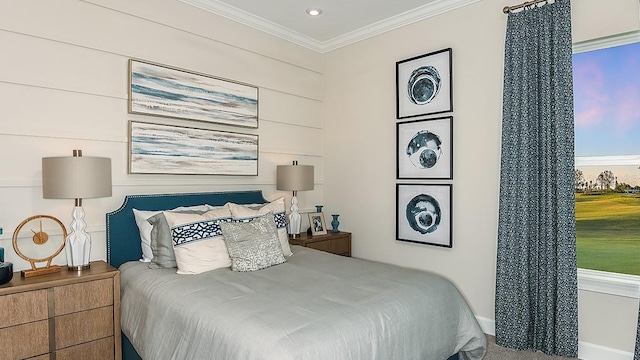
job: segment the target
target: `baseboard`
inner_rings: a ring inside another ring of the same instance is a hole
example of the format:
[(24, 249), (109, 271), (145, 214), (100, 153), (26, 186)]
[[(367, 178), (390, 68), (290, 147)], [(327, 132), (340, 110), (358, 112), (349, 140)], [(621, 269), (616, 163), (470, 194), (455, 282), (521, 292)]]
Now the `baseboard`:
[(586, 360), (599, 360), (603, 359), (612, 360), (633, 360), (633, 353), (620, 350), (591, 343), (580, 341), (579, 344), (579, 359)]
[[(578, 348), (578, 357), (582, 360), (601, 360), (605, 359), (610, 360), (633, 360), (633, 353), (582, 341), (579, 341)], [(484, 317), (476, 316), (481, 328), (485, 334), (495, 336), (495, 321)]]
[(484, 333), (490, 335), (495, 336), (495, 320), (490, 319), (478, 316), (476, 316), (476, 318), (481, 328)]

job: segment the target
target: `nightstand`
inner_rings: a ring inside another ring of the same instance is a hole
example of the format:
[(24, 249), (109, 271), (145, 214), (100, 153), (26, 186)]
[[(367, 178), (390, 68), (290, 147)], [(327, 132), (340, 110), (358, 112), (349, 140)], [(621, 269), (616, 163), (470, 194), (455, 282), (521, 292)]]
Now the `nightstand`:
[(18, 359), (31, 358), (39, 360), (50, 359), (68, 359), (121, 360), (120, 311), (120, 275), (119, 271), (103, 261), (94, 261), (89, 269), (80, 272), (63, 269), (62, 272), (28, 278), (22, 278), (19, 272), (14, 273), (12, 281), (0, 286), (0, 356), (4, 359)]
[(296, 235), (296, 239), (290, 238), (289, 241), (291, 245), (299, 245), (335, 254), (350, 257), (351, 255), (351, 233), (347, 232), (342, 232), (334, 233), (330, 232), (326, 235), (320, 235), (312, 236), (302, 232), (300, 235)]

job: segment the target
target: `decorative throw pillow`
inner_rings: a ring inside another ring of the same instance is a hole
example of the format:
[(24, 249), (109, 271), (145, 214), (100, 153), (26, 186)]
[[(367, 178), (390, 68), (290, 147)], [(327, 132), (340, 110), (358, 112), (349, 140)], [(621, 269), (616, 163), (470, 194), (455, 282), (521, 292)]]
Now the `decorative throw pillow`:
[(241, 221), (248, 222), (259, 216), (272, 212), (277, 229), (279, 241), (284, 255), (287, 256), (291, 256), (292, 252), (290, 248), (287, 230), (287, 218), (285, 208), (285, 201), (283, 196), (267, 204), (257, 208), (233, 203), (228, 203), (229, 208), (231, 211), (234, 221)]
[(228, 250), (222, 235), (221, 225), (232, 220), (229, 208), (225, 207), (200, 214), (191, 214), (167, 211), (163, 212), (171, 232), (172, 244), (179, 274), (196, 274), (212, 270), (231, 266)]
[[(164, 213), (161, 212), (147, 219), (147, 221), (152, 225), (151, 236), (151, 241), (150, 246), (152, 250), (153, 256), (149, 264), (149, 268), (153, 269), (166, 268), (176, 268), (177, 266), (172, 244), (172, 240), (169, 226), (166, 220)], [(194, 214), (199, 214), (203, 212), (190, 212)]]
[(226, 222), (220, 224), (231, 260), (231, 269), (239, 272), (255, 271), (286, 262), (278, 236), (277, 228), (272, 213), (267, 213), (248, 222)]
[[(151, 211), (139, 210), (134, 208), (133, 211), (135, 220), (139, 230), (141, 242), (142, 253), (142, 257), (141, 261), (146, 262), (150, 262), (153, 257), (153, 253), (151, 247), (151, 237), (152, 225), (146, 220), (163, 211), (161, 210)], [(180, 207), (170, 210), (173, 211), (196, 211), (205, 212), (212, 209), (212, 206), (206, 204), (187, 207)]]
[[(152, 258), (149, 264), (149, 268), (153, 269), (164, 268), (176, 268), (177, 266), (172, 244), (172, 240), (169, 227), (163, 212), (160, 212), (146, 220), (152, 225), (150, 247), (152, 251)], [(168, 210), (171, 212), (177, 212), (189, 214), (201, 214), (207, 211), (196, 211), (182, 210), (185, 208), (178, 208), (178, 210)]]

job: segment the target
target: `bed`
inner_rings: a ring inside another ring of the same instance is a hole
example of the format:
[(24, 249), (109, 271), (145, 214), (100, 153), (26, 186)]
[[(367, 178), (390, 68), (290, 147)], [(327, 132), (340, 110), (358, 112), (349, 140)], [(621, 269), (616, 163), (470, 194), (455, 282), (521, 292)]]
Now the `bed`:
[(284, 263), (256, 271), (242, 272), (222, 268), (193, 275), (176, 274), (176, 269), (153, 269), (139, 260), (142, 256), (141, 238), (132, 210), (163, 210), (203, 204), (220, 207), (228, 202), (239, 204), (269, 204), (259, 190), (209, 193), (128, 195), (120, 208), (106, 215), (108, 263), (121, 270), (121, 314), (123, 359), (162, 359), (315, 360), (324, 359), (365, 360), (408, 360), (483, 359), (486, 347), (486, 339), (466, 302), (452, 283), (436, 274), (353, 258), (348, 258), (298, 246), (291, 246), (292, 253)]

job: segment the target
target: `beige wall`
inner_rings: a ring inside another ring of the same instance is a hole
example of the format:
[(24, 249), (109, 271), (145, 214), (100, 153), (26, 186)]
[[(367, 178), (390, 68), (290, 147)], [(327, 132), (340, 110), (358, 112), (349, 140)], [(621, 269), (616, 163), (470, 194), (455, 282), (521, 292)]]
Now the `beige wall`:
[[(5, 229), (0, 238), (0, 246), (6, 247), (6, 258), (21, 270), (28, 265), (13, 252), (10, 239), (13, 231), (20, 221), (34, 214), (50, 214), (70, 225), (73, 200), (43, 200), (41, 186), (41, 157), (71, 155), (72, 149), (81, 148), (86, 156), (104, 156), (112, 158), (113, 197), (87, 200), (83, 201), (89, 230), (93, 238), (92, 259), (106, 259), (105, 213), (119, 208), (125, 194), (253, 189), (262, 189), (268, 198), (289, 194), (275, 192), (275, 166), (297, 159), (300, 163), (315, 165), (316, 190), (300, 192), (300, 200), (307, 211), (322, 201), (323, 183), (322, 104), (323, 88), (321, 59), (319, 54), (176, 1), (168, 0), (104, 0), (86, 1), (68, 0), (46, 1), (27, 0), (23, 1), (3, 1), (0, 5), (0, 42), (2, 49), (0, 72), (0, 164), (0, 226)], [(259, 86), (259, 130), (127, 114), (127, 60), (136, 58), (248, 83)], [(259, 176), (199, 176), (127, 175), (128, 119), (259, 134)], [(54, 262), (65, 263), (65, 255), (59, 255)]]
[[(504, 5), (516, 5), (522, 1), (486, 0), (481, 2), (383, 34), (332, 52), (325, 55), (325, 112), (325, 182), (324, 195), (327, 211), (340, 213), (343, 227), (353, 232), (353, 256), (438, 272), (454, 281), (469, 301), (476, 315), (493, 320), (500, 153), (503, 58), (506, 17), (502, 12)], [(454, 229), (453, 250), (395, 241), (395, 123), (395, 62), (447, 47), (453, 48), (454, 136)], [(633, 351), (638, 300), (580, 291), (580, 340), (625, 351)], [(615, 7), (598, 0), (574, 0), (574, 41), (580, 41), (639, 29), (638, 4), (635, 0), (616, 1)]]

